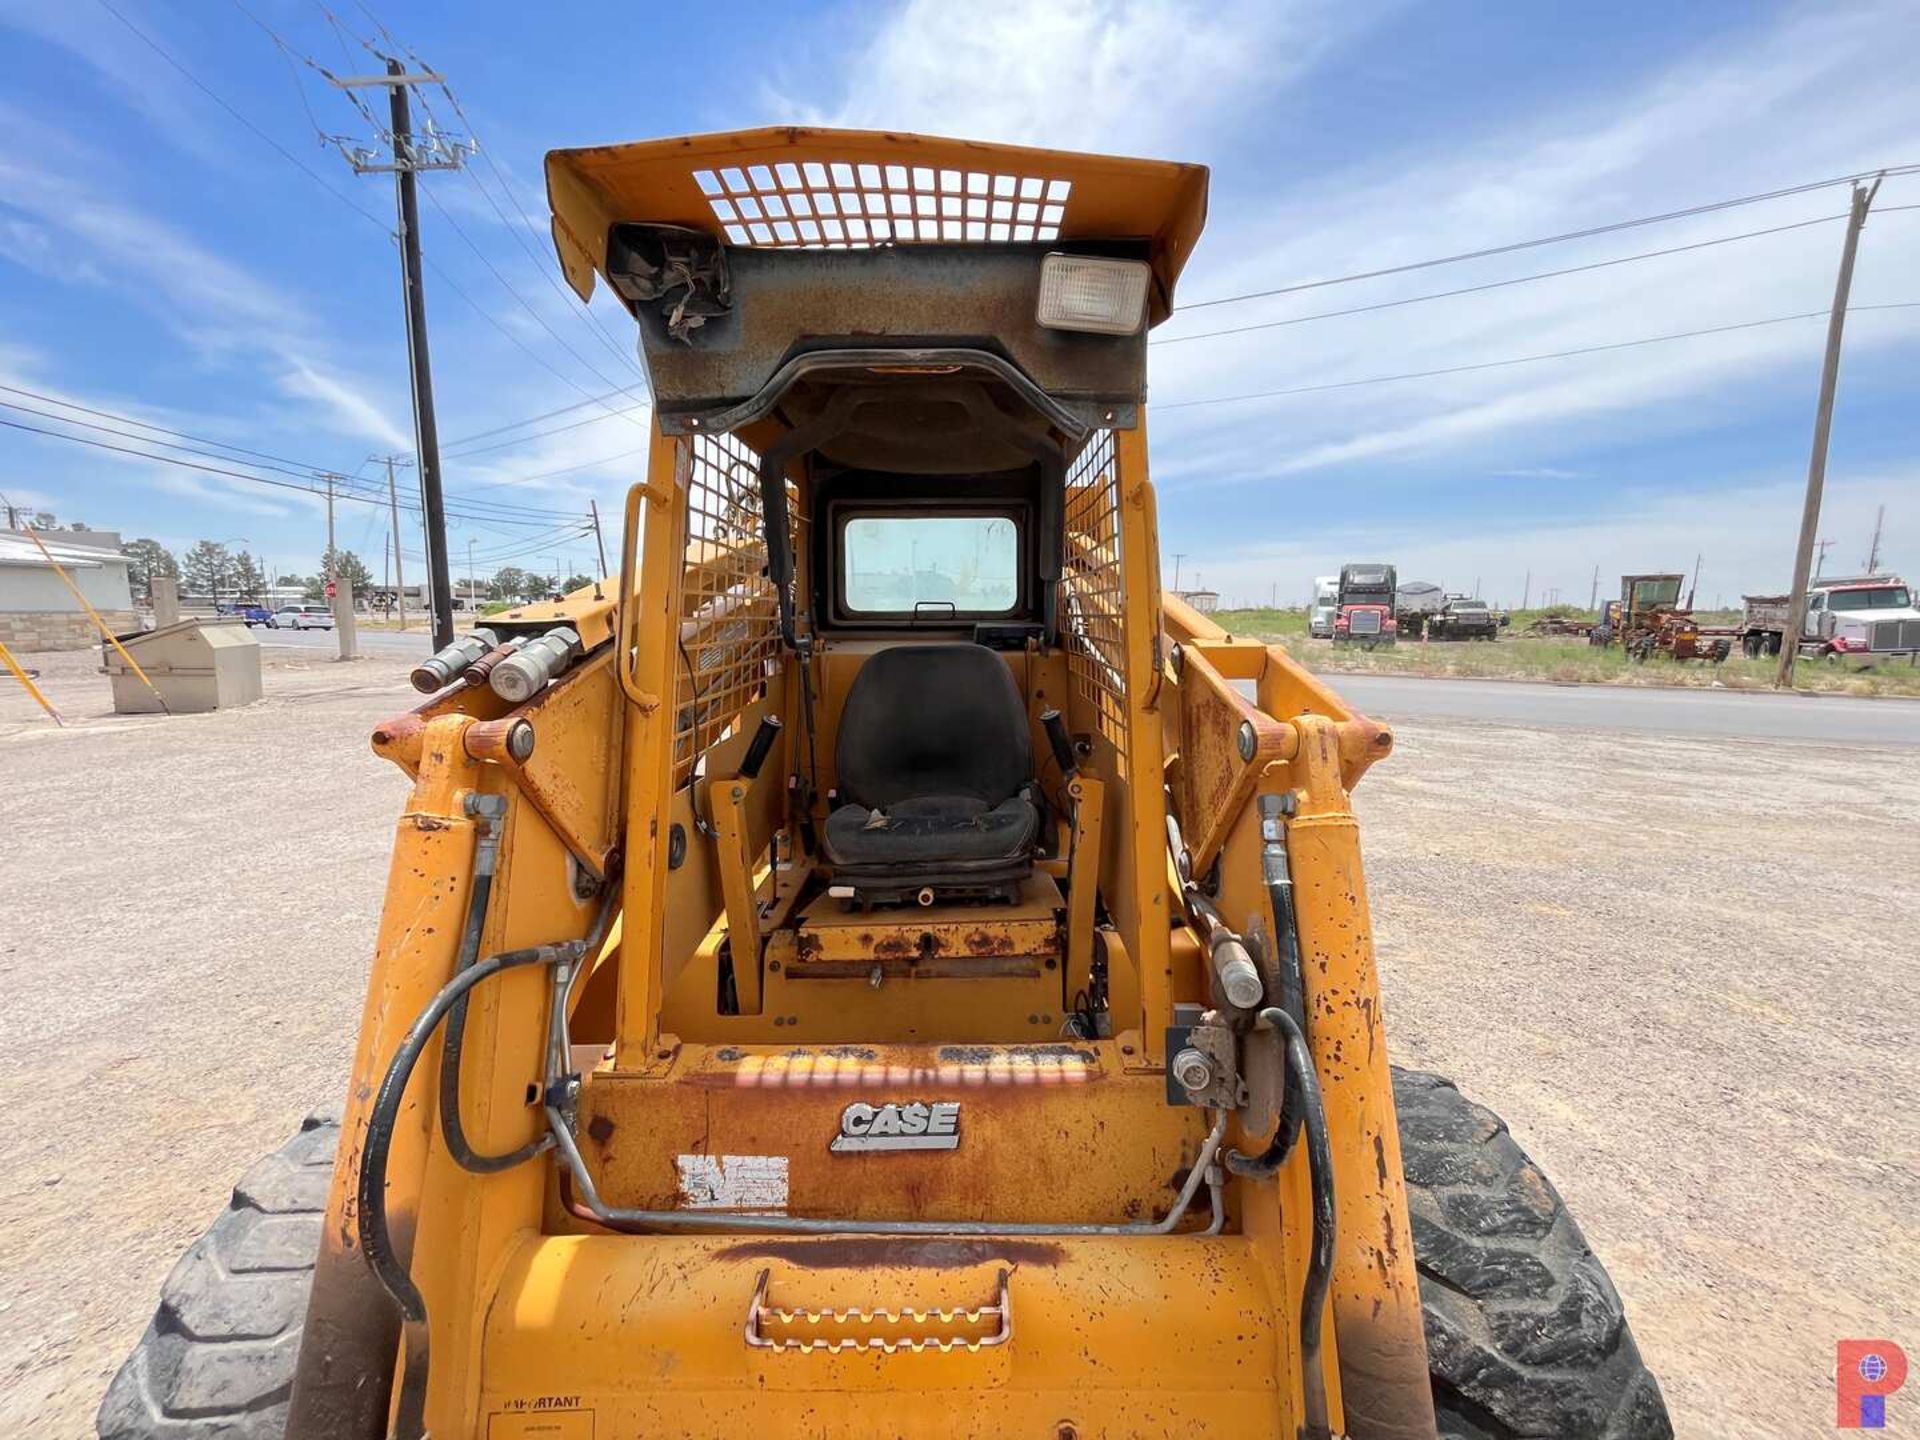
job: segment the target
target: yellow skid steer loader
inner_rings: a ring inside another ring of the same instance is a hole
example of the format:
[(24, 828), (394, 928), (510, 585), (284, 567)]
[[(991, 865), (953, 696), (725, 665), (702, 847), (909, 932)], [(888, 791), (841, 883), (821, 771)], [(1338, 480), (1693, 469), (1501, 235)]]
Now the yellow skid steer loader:
[(1551, 1187), (1495, 1118), (1437, 1078), (1390, 1069), (1351, 792), (1393, 740), (1274, 648), (1230, 636), (1162, 591), (1146, 428), (1145, 343), (1202, 233), (1204, 168), (889, 134), (785, 128), (551, 153), (546, 170), (560, 264), (582, 298), (604, 281), (632, 312), (654, 393), (650, 457), (627, 499), (620, 575), (555, 602), (506, 611), (419, 667), (424, 703), (378, 727), (372, 746), (410, 776), (347, 1099), (254, 1169), (167, 1282), (158, 1314), (99, 1411), (106, 1440), (713, 1440), (761, 1437), (1361, 1437), (1665, 1437), (1671, 1431), (1610, 1284)]

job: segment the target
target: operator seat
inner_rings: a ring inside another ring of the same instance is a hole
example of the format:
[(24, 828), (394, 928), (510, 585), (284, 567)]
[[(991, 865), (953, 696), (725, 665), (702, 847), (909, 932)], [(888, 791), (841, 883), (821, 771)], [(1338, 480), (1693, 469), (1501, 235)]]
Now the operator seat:
[(843, 706), (836, 748), (839, 801), (826, 824), (825, 849), (836, 883), (853, 887), (857, 897), (869, 903), (897, 901), (930, 889), (936, 897), (1014, 897), (1031, 868), (1041, 815), (1033, 802), (1034, 768), (1028, 721), (1021, 695), (1003, 658), (983, 645), (965, 644), (893, 646), (876, 652), (859, 670)]

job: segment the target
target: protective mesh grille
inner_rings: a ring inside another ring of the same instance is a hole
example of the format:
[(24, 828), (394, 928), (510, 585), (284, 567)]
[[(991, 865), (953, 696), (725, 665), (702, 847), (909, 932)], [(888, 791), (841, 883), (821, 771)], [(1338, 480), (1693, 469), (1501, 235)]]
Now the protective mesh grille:
[(681, 442), (690, 446), (687, 524), (679, 631), (679, 652), (674, 749), (675, 785), (685, 782), (698, 755), (724, 735), (738, 712), (759, 698), (764, 683), (777, 667), (780, 647), (776, 591), (767, 575), (757, 454), (735, 435), (703, 435)]
[(1121, 775), (1126, 773), (1127, 729), (1122, 560), (1116, 451), (1113, 431), (1102, 431), (1079, 454), (1067, 476), (1061, 618), (1075, 694), (1088, 706), (1099, 732), (1115, 746)]
[(891, 164), (807, 161), (692, 171), (730, 244), (770, 247), (855, 248), (890, 242), (1049, 242), (1057, 239), (1072, 185), (1065, 179)]

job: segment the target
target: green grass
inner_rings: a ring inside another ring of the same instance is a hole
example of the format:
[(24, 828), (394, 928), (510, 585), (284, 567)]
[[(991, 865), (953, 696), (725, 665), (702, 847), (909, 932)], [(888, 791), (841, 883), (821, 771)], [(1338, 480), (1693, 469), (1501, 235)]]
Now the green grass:
[(1232, 634), (1257, 637), (1269, 640), (1291, 636), (1306, 637), (1308, 614), (1301, 608), (1279, 609), (1262, 607), (1258, 608), (1217, 611), (1211, 618)]
[[(1657, 657), (1643, 664), (1629, 661), (1619, 647), (1593, 648), (1583, 640), (1518, 638), (1520, 615), (1497, 642), (1412, 642), (1370, 652), (1306, 638), (1303, 611), (1238, 610), (1217, 612), (1213, 620), (1234, 635), (1280, 642), (1309, 669), (1323, 673), (1378, 673), (1648, 686), (1709, 687), (1762, 690), (1772, 688), (1777, 660), (1747, 660), (1737, 653), (1719, 666), (1696, 661), (1677, 662)], [(1920, 696), (1920, 667), (1903, 663), (1865, 672), (1803, 659), (1795, 668), (1795, 689), (1808, 692), (1872, 696)]]

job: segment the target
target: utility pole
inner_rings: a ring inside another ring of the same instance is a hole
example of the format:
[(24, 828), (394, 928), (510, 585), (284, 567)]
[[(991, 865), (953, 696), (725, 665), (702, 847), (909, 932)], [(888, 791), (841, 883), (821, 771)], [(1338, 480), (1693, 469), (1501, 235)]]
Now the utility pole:
[(1876, 521), (1864, 572), (1869, 575), (1877, 574), (1885, 508), (1882, 504), (1877, 510)]
[(590, 498), (589, 502), (591, 519), (599, 560), (599, 575), (604, 578), (608, 575), (607, 564), (601, 528), (601, 523), (596, 500)]
[(1176, 552), (1174, 556), (1175, 564), (1174, 591), (1177, 596), (1181, 591), (1180, 581), (1181, 569), (1181, 563), (1184, 558), (1184, 552)]
[(1593, 611), (1597, 609), (1597, 603), (1599, 576), (1599, 568), (1597, 564), (1593, 573), (1588, 610)]
[(391, 529), (393, 536), (394, 591), (398, 610), (398, 627), (403, 632), (408, 628), (404, 594), (405, 587), (397, 503), (397, 488), (395, 478), (396, 457), (389, 455), (385, 459), (389, 488)]
[(1799, 645), (1804, 629), (1810, 568), (1819, 519), (1844, 327), (1860, 233), (1882, 180), (1877, 176), (1870, 187), (1854, 182), (1849, 217), (1829, 324), (1803, 514), (1795, 559), (1787, 625), (1775, 682), (1777, 688), (1790, 688)]
[(1696, 552), (1696, 564), (1688, 594), (1687, 606), (1688, 610), (1693, 610), (1697, 593), (1698, 581), (1703, 560), (1703, 552)]
[(416, 176), (419, 171), (459, 169), (463, 151), (429, 129), (424, 144), (415, 144), (411, 121), (410, 86), (417, 83), (439, 84), (443, 77), (432, 73), (409, 73), (398, 59), (388, 58), (385, 76), (339, 77), (332, 82), (343, 89), (386, 88), (390, 103), (390, 157), (376, 164), (374, 151), (350, 150), (347, 157), (357, 173), (391, 173), (395, 174), (406, 320), (416, 437), (426, 527), (434, 645), (441, 649), (452, 643), (451, 587), (445, 539), (445, 514), (423, 291)]
[(323, 564), (324, 578), (331, 581), (335, 578), (335, 543), (334, 484), (336, 477), (330, 473), (325, 475), (327, 516), (327, 543)]
[(1817, 556), (1813, 574), (1813, 579), (1817, 579), (1824, 573), (1824, 561), (1826, 553), (1836, 542), (1830, 539), (1822, 539), (1817, 542)]
[(1529, 606), (1531, 590), (1531, 573), (1528, 569), (1523, 587), (1523, 599), (1521, 609), (1526, 610)]

